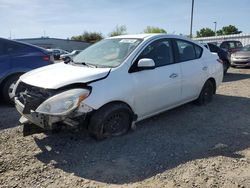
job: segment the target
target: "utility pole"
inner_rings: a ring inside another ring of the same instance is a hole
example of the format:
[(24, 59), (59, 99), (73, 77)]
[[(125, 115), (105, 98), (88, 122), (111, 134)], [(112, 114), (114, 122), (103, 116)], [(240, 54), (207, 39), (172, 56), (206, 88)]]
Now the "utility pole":
[(193, 14), (194, 4), (194, 0), (192, 0), (192, 4), (191, 13), (191, 19), (190, 32), (190, 38), (192, 38), (193, 22)]
[(9, 39), (13, 38), (12, 37), (12, 33), (10, 29), (9, 34)]
[(217, 30), (217, 22), (216, 21), (214, 22), (215, 26), (214, 33), (215, 31), (215, 36), (217, 36), (217, 32), (216, 34)]

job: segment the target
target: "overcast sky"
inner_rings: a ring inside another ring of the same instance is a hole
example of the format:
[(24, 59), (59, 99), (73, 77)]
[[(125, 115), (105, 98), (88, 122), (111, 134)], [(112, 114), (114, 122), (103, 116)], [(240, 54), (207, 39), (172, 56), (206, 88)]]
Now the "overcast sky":
[[(191, 0), (100, 0), (0, 0), (0, 20), (1, 26), (0, 33), (0, 37), (9, 38), (11, 32), (13, 38), (21, 38), (40, 37), (44, 35), (45, 30), (46, 36), (60, 38), (66, 38), (80, 34), (84, 31), (95, 31), (100, 32), (106, 35), (112, 31), (116, 25), (126, 25), (129, 33), (141, 33), (146, 26), (155, 26), (164, 28), (168, 33), (183, 34), (189, 34), (190, 22)], [(194, 32), (201, 28), (206, 27), (214, 28), (214, 21), (217, 21), (217, 27), (219, 28), (225, 25), (233, 24), (245, 33), (250, 33), (250, 0), (195, 0), (194, 15)]]

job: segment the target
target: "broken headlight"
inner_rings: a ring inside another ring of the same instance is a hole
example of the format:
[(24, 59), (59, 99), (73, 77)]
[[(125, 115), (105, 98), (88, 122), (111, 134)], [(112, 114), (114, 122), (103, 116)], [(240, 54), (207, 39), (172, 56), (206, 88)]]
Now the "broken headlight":
[(65, 91), (54, 96), (49, 98), (40, 105), (36, 110), (36, 112), (44, 114), (53, 115), (57, 115), (61, 116), (66, 115), (70, 113), (78, 107), (79, 107), (80, 103), (89, 96), (90, 92), (88, 89), (70, 89), (72, 90)]

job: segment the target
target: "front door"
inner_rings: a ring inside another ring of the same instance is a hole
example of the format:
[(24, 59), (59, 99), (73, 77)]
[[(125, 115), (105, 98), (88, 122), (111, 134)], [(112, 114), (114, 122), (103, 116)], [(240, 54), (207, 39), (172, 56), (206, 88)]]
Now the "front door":
[[(133, 67), (131, 75), (133, 78), (133, 82), (135, 97), (134, 96), (135, 109), (139, 117), (144, 117), (158, 112), (174, 105), (177, 104), (180, 98), (181, 90), (181, 73), (179, 64), (174, 64), (174, 60), (172, 47), (171, 43), (169, 39), (162, 39), (155, 41), (148, 45), (139, 56), (132, 66)], [(155, 64), (155, 68), (151, 70), (137, 70), (136, 66), (139, 60), (144, 58), (154, 59)]]

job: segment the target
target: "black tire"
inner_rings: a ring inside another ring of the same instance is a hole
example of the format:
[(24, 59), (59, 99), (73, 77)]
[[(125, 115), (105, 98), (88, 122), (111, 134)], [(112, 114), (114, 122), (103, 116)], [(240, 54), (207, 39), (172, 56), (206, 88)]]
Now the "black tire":
[(213, 87), (215, 87), (211, 81), (209, 79), (204, 85), (200, 94), (197, 100), (196, 101), (197, 104), (200, 105), (205, 105), (211, 102), (214, 94), (215, 92), (214, 93), (215, 88)]
[(65, 57), (64, 61), (67, 62), (68, 62), (72, 59), (69, 57)]
[(97, 140), (101, 140), (108, 137), (113, 137), (122, 135), (127, 133), (131, 126), (132, 120), (132, 112), (128, 106), (122, 103), (112, 103), (104, 106), (95, 112), (94, 112), (90, 118), (90, 122), (88, 126), (88, 129), (91, 135), (95, 137)]
[(14, 98), (10, 96), (10, 92), (14, 89), (12, 88), (11, 88), (16, 81), (18, 80), (20, 75), (16, 76), (13, 76), (9, 78), (4, 82), (2, 90), (2, 95), (5, 102), (10, 104), (14, 104)]

